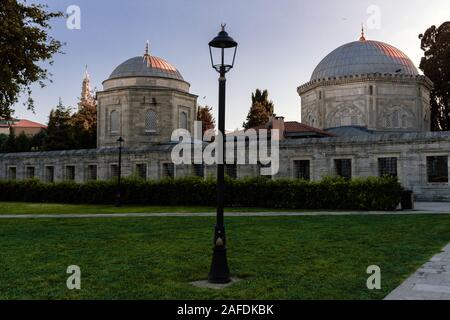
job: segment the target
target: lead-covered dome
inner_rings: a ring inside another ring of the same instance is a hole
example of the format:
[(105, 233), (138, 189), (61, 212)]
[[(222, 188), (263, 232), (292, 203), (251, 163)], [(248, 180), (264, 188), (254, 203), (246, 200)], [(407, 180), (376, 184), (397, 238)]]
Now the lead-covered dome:
[(163, 59), (153, 56), (147, 55), (135, 57), (128, 60), (119, 65), (111, 74), (108, 80), (121, 78), (132, 77), (151, 77), (166, 78), (184, 81), (184, 80), (181, 74), (174, 66)]
[(352, 42), (344, 45), (336, 49), (325, 57), (318, 65), (312, 74), (311, 81), (330, 78), (375, 73), (384, 73), (408, 75), (418, 75), (417, 69), (408, 56), (398, 49), (388, 44), (377, 41), (365, 40), (363, 36), (359, 41)]

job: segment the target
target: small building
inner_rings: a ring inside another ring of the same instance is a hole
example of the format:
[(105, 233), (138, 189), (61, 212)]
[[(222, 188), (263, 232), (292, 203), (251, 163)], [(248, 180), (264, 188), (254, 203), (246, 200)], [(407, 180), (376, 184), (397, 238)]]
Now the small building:
[(39, 133), (43, 130), (47, 128), (47, 126), (39, 123), (24, 119), (15, 119), (11, 120), (0, 120), (0, 134), (4, 134), (8, 135), (12, 132), (17, 136), (23, 133), (28, 136), (33, 136)]

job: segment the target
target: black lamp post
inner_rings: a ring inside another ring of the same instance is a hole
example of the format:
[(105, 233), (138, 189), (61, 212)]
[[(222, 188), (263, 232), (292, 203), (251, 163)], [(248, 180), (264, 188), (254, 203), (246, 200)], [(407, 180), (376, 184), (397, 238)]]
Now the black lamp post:
[[(225, 30), (225, 25), (222, 25), (222, 29), (219, 33), (209, 44), (212, 67), (220, 74), (219, 81), (219, 109), (218, 124), (219, 134), (223, 139), (218, 139), (217, 154), (217, 205), (216, 224), (214, 236), (214, 244), (212, 261), (209, 277), (209, 283), (223, 284), (231, 282), (226, 252), (226, 238), (224, 222), (224, 158), (225, 150), (224, 146), (225, 136), (225, 95), (226, 81), (225, 74), (233, 68), (238, 44), (228, 34)], [(220, 57), (220, 63), (214, 62), (214, 52)], [(226, 61), (225, 53), (231, 51), (230, 62)]]
[(118, 169), (118, 181), (116, 199), (116, 206), (119, 207), (122, 205), (121, 194), (121, 177), (122, 157), (122, 145), (124, 141), (125, 140), (121, 137), (119, 137), (117, 141), (119, 144), (119, 150)]

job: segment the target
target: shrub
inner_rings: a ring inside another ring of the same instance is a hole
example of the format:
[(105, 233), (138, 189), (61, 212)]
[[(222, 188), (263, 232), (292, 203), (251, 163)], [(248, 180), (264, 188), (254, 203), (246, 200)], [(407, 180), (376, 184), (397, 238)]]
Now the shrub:
[[(350, 180), (339, 178), (326, 178), (320, 181), (308, 182), (310, 181), (284, 179), (276, 180), (257, 178), (238, 180), (226, 179), (225, 186), (225, 202), (227, 207), (258, 207), (271, 208), (329, 210), (391, 210), (396, 208), (401, 198), (402, 188), (396, 178), (388, 177), (377, 178), (370, 177)], [(46, 183), (34, 179), (26, 181), (0, 181), (0, 201), (43, 202), (48, 202), (82, 204), (114, 204), (117, 192), (117, 181), (95, 181), (82, 184), (70, 182)], [(133, 178), (126, 178), (122, 180), (122, 201), (127, 204), (158, 205), (164, 206), (169, 205), (216, 206), (216, 189), (215, 180), (210, 178), (204, 179), (193, 177), (177, 179), (170, 179), (158, 181), (146, 181)]]

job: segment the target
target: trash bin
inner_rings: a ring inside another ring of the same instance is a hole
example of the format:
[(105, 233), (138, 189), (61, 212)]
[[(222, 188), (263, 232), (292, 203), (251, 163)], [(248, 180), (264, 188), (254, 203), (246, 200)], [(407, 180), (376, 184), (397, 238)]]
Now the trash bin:
[(414, 194), (412, 190), (404, 190), (402, 193), (401, 202), (401, 206), (402, 210), (414, 210)]

